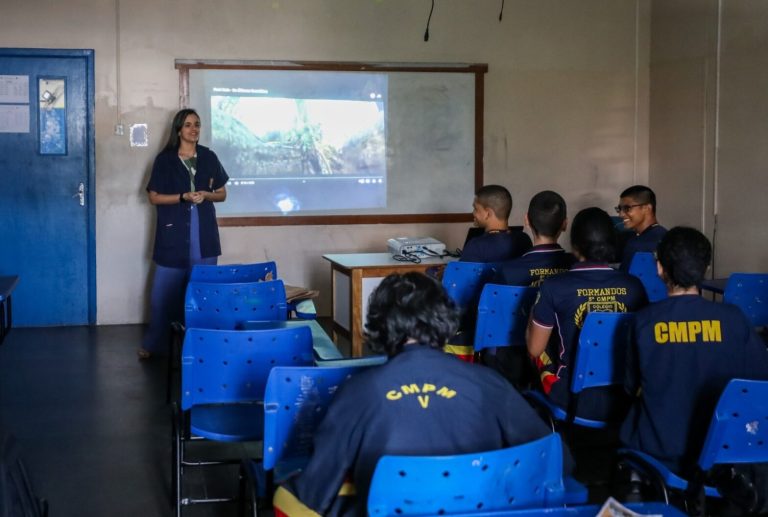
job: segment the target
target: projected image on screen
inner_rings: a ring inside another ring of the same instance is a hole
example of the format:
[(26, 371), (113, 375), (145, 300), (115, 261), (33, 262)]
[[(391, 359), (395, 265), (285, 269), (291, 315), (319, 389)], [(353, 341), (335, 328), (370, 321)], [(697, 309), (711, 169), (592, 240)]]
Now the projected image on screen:
[(211, 133), (209, 142), (230, 176), (227, 202), (216, 208), (221, 213), (313, 213), (331, 210), (352, 210), (386, 207), (385, 111), (383, 93), (372, 91), (365, 100), (344, 98), (305, 98), (268, 95), (268, 91), (250, 88), (212, 87), (210, 99)]

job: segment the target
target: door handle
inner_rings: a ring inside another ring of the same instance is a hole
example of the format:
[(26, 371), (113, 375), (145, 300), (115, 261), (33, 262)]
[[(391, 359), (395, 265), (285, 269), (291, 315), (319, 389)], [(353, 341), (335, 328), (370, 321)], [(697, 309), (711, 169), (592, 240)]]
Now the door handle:
[(85, 183), (81, 182), (78, 184), (78, 188), (77, 192), (71, 197), (77, 197), (79, 201), (79, 205), (81, 206), (85, 206), (85, 189), (84, 184)]

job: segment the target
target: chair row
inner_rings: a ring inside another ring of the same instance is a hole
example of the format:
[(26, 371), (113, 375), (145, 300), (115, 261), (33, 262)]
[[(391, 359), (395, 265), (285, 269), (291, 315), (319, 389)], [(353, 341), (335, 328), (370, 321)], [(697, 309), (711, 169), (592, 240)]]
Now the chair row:
[[(306, 379), (313, 378), (318, 379), (313, 386), (327, 386), (327, 392), (312, 391), (312, 400), (327, 401), (341, 380), (357, 369), (363, 369), (382, 362), (384, 357), (343, 360), (337, 359), (326, 362), (316, 361), (311, 326), (298, 325), (238, 331), (187, 328), (182, 350), (180, 402), (173, 404), (172, 483), (176, 515), (181, 515), (182, 507), (194, 504), (227, 501), (231, 498), (192, 498), (184, 495), (183, 475), (185, 468), (239, 463), (241, 459), (200, 461), (188, 457), (187, 446), (191, 441), (203, 439), (219, 442), (247, 442), (265, 440), (265, 456), (267, 460), (287, 446), (282, 440), (269, 441), (265, 438), (265, 406), (267, 416), (266, 422), (271, 424), (274, 420), (270, 415), (283, 408), (282, 404), (265, 404), (265, 393), (271, 393), (276, 387), (268, 388), (276, 368), (287, 367), (310, 373), (295, 375), (295, 386), (307, 397), (310, 387)], [(301, 414), (302, 418), (317, 418), (322, 415), (314, 410), (312, 414)], [(276, 434), (268, 432), (267, 438)]]

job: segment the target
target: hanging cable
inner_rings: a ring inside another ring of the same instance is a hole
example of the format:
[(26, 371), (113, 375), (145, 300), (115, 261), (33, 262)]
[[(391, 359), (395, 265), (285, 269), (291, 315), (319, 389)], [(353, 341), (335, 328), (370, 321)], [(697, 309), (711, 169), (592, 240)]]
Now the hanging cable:
[(501, 8), (498, 19), (500, 23), (502, 20), (503, 12), (504, 8), (504, 4), (505, 0), (502, 0), (501, 3)]
[(429, 26), (433, 12), (435, 4), (435, 0), (432, 0), (431, 5), (431, 7), (427, 22), (426, 29), (424, 35), (424, 40), (426, 43), (429, 39)]

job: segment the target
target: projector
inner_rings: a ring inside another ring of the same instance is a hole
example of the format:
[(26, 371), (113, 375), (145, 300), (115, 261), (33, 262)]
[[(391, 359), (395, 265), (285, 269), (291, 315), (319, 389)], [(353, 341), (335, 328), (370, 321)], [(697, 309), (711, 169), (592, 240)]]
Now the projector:
[(388, 239), (388, 251), (392, 254), (412, 254), (421, 257), (439, 256), (444, 254), (445, 250), (445, 244), (433, 238), (429, 237), (414, 238), (412, 237), (401, 237)]

